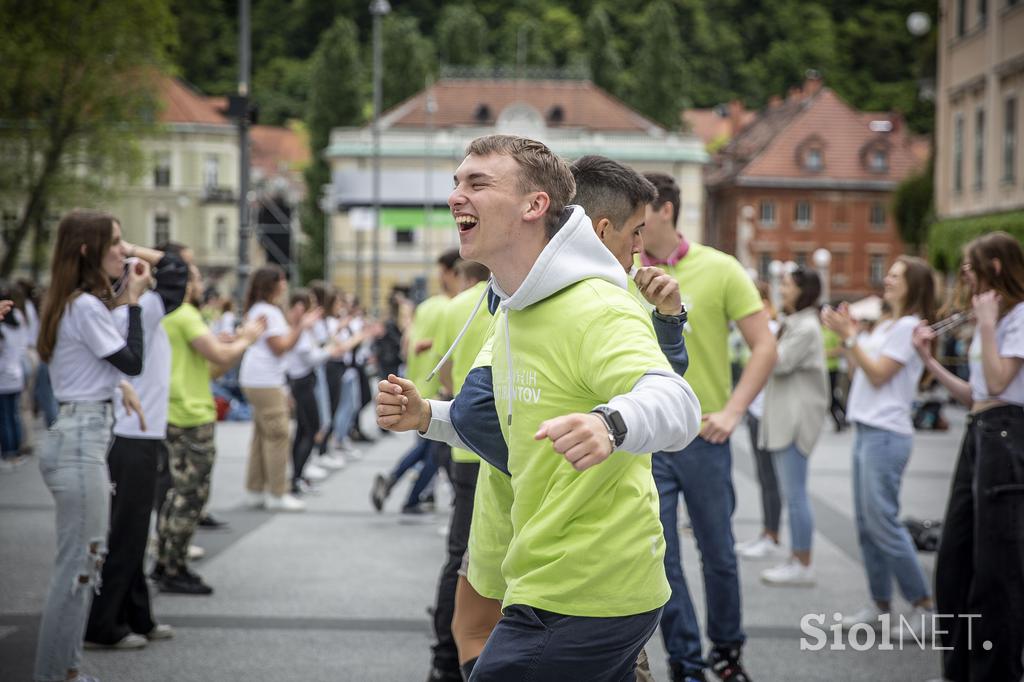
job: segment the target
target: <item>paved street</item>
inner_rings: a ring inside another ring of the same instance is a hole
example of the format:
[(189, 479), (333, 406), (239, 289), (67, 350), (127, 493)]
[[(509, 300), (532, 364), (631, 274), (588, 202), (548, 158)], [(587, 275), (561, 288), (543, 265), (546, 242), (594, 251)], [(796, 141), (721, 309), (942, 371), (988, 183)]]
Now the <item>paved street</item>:
[[(367, 496), (373, 474), (390, 466), (412, 440), (406, 436), (382, 437), (363, 457), (327, 480), (306, 514), (278, 515), (241, 509), (243, 475), (250, 424), (223, 424), (218, 427), (218, 456), (210, 509), (232, 523), (230, 531), (198, 533), (197, 541), (208, 553), (195, 567), (216, 590), (212, 597), (154, 596), (157, 619), (176, 626), (177, 638), (130, 652), (86, 652), (84, 670), (106, 682), (244, 680), (248, 682), (316, 680), (418, 682), (426, 678), (430, 637), (427, 613), (443, 554), (444, 512), (416, 526), (400, 523), (398, 508), (405, 482), (382, 515), (373, 511)], [(848, 463), (852, 436), (849, 432), (827, 435), (813, 456), (810, 482), (817, 525), (814, 546), (819, 583), (812, 589), (766, 588), (758, 582), (759, 563), (742, 564), (748, 668), (756, 680), (925, 680), (939, 676), (938, 654), (933, 651), (801, 651), (799, 623), (804, 613), (823, 613), (850, 612), (866, 604), (866, 589), (853, 525)], [(51, 500), (34, 460), (0, 475), (0, 681), (29, 681), (40, 612), (50, 574), (55, 541)], [(945, 411), (956, 428), (947, 434), (918, 434), (903, 493), (904, 514), (925, 518), (941, 517), (963, 422), (962, 412)], [(734, 467), (738, 506), (733, 522), (738, 540), (749, 539), (759, 530), (759, 503), (746, 431), (734, 436)], [(691, 588), (703, 613), (699, 560), (692, 542), (686, 542), (684, 562)], [(659, 635), (647, 647), (657, 680), (668, 679)], [(929, 575), (933, 569), (933, 555), (923, 555)]]

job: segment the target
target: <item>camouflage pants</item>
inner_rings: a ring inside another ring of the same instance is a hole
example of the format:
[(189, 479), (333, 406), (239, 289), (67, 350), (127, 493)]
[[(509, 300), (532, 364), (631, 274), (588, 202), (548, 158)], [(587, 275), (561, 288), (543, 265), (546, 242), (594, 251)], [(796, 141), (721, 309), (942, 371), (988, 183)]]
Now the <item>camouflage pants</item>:
[(185, 429), (168, 424), (166, 440), (172, 484), (160, 512), (157, 529), (158, 533), (158, 564), (170, 575), (179, 574), (186, 569), (187, 551), (202, 511), (208, 499), (211, 475), (215, 457), (214, 422)]

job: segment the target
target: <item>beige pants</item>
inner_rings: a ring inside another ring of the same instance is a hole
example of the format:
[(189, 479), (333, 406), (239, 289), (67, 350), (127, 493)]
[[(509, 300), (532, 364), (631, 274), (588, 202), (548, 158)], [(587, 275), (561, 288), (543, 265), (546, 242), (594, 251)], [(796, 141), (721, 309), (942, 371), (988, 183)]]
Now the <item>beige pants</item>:
[(249, 456), (246, 487), (248, 491), (259, 493), (269, 489), (271, 495), (280, 496), (289, 492), (287, 469), (289, 457), (289, 414), (286, 396), (283, 388), (243, 388), (242, 390), (253, 409), (253, 430)]

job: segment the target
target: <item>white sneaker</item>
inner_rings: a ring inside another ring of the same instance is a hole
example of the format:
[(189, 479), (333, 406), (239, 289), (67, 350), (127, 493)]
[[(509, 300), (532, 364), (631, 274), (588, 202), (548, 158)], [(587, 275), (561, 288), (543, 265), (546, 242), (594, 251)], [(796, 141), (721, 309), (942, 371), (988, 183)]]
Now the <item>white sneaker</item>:
[(295, 512), (306, 511), (306, 504), (289, 493), (279, 497), (271, 495), (268, 496), (266, 502), (266, 508), (270, 511)]
[(793, 560), (765, 570), (761, 572), (761, 581), (769, 585), (780, 586), (813, 586), (816, 582), (814, 571), (811, 566), (805, 566), (798, 561)]
[(324, 480), (328, 475), (328, 471), (320, 465), (309, 461), (303, 468), (302, 473), (302, 477), (313, 482)]
[(327, 454), (317, 457), (316, 462), (317, 465), (325, 469), (332, 470), (338, 470), (343, 468), (347, 465), (344, 457), (339, 454), (334, 453), (330, 454)]
[(843, 629), (847, 630), (858, 624), (865, 624), (869, 625), (877, 631), (881, 630), (882, 626), (881, 617), (889, 613), (880, 609), (875, 603), (871, 603), (855, 613), (845, 616), (842, 620), (842, 625)]
[(914, 641), (923, 642), (932, 634), (934, 622), (934, 610), (922, 607), (914, 607), (910, 613), (899, 617), (899, 632), (901, 640), (906, 644)]
[(266, 495), (260, 491), (259, 493), (246, 490), (245, 503), (247, 507), (254, 509), (264, 508), (266, 505)]
[(199, 546), (190, 544), (187, 551), (187, 557), (189, 561), (196, 561), (200, 560), (204, 557), (206, 552), (204, 548)]
[(767, 536), (762, 536), (754, 540), (737, 545), (736, 550), (736, 554), (742, 558), (751, 559), (783, 559), (786, 555), (786, 550)]

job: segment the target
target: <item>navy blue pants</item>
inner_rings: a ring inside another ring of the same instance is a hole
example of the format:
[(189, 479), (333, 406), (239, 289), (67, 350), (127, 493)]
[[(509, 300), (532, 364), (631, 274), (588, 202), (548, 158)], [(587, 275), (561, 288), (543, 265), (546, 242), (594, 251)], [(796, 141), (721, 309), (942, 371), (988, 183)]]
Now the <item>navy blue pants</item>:
[(567, 616), (522, 605), (509, 605), (491, 634), (472, 672), (469, 682), (564, 682), (568, 680), (586, 680), (590, 682), (634, 682), (637, 657), (658, 626), (662, 609), (636, 615), (619, 617), (583, 617)]

